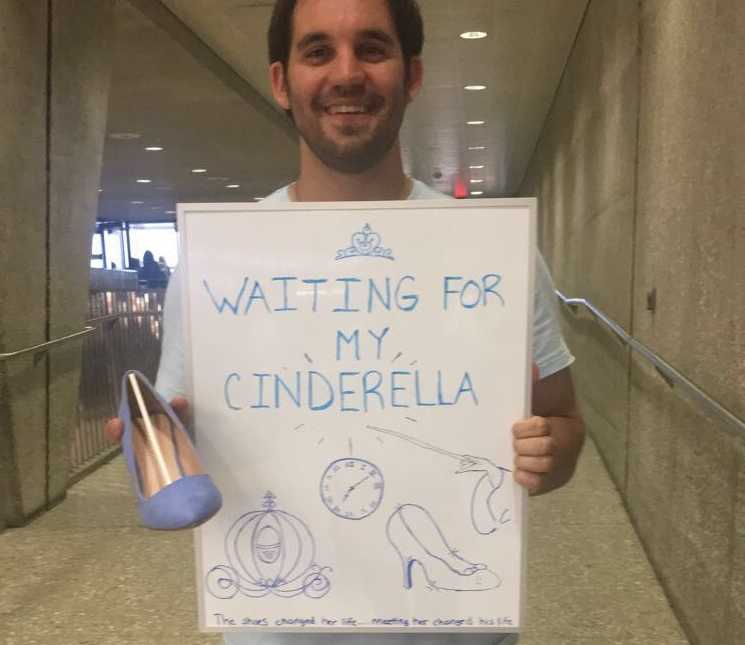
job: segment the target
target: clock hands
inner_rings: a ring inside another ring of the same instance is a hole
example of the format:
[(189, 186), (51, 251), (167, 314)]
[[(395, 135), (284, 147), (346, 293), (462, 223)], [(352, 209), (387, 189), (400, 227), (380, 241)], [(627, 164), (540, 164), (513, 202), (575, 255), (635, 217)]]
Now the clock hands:
[(365, 480), (370, 479), (371, 475), (367, 475), (367, 476), (357, 482), (348, 488), (342, 500), (342, 501), (346, 501), (353, 490), (363, 483)]

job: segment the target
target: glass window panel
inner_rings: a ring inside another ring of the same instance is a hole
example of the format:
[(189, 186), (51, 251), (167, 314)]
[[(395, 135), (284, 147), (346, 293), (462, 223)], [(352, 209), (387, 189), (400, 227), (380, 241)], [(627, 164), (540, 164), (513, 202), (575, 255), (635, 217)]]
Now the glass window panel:
[(151, 251), (156, 262), (162, 257), (171, 269), (178, 264), (178, 237), (174, 223), (148, 223), (146, 224), (130, 224), (129, 231), (130, 239), (131, 257), (139, 260), (141, 265), (145, 251)]
[(91, 268), (104, 268), (103, 255), (103, 247), (100, 233), (94, 233), (92, 237), (91, 250), (91, 255), (90, 264)]
[(103, 233), (106, 251), (107, 268), (112, 268), (121, 269), (125, 268), (124, 256), (123, 231), (119, 228), (116, 228), (107, 230)]

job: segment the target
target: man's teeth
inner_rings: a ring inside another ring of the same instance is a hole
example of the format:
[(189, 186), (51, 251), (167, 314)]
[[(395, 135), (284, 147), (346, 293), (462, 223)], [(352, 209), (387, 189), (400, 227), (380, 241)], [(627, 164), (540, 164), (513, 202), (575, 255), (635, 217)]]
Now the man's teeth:
[(362, 114), (367, 112), (366, 108), (362, 106), (331, 106), (326, 110), (331, 114)]

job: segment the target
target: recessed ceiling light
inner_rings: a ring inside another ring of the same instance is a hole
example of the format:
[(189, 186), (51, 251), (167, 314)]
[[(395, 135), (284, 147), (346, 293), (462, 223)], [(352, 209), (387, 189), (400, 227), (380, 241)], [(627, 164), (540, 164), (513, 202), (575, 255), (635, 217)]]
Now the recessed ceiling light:
[(167, 210), (166, 209), (165, 214), (176, 214), (176, 211), (174, 210)]
[(142, 205), (145, 203), (142, 201), (131, 201), (130, 203), (133, 205)]
[(484, 192), (482, 191), (471, 191), (470, 194), (472, 196), (479, 196), (484, 194)]
[(163, 151), (164, 149), (163, 147), (159, 146), (149, 146), (145, 147), (146, 152), (147, 151)]
[(265, 199), (264, 197), (254, 197), (254, 200), (258, 202), (259, 202)]
[(202, 168), (195, 168), (197, 169), (192, 169), (191, 172), (196, 174), (205, 173), (207, 172), (207, 170)]
[(482, 179), (472, 179), (471, 178), (470, 183), (475, 184), (479, 184), (484, 183), (484, 180)]
[(475, 121), (467, 121), (467, 125), (476, 126), (485, 124), (485, 121), (477, 120), (473, 120)]
[(225, 186), (225, 187), (229, 189), (233, 189), (240, 188), (240, 185), (238, 184), (229, 184)]
[(470, 165), (469, 168), (473, 170), (478, 170), (483, 169), (486, 167), (483, 165)]
[(487, 149), (487, 147), (485, 146), (469, 146), (468, 150), (471, 151), (482, 151)]
[(99, 188), (98, 191), (99, 193), (103, 192), (103, 188)]
[(480, 91), (485, 90), (487, 86), (483, 85), (467, 85), (463, 88), (468, 91)]
[(136, 180), (137, 183), (148, 184), (146, 183), (151, 183), (152, 179), (140, 178)]
[(141, 137), (141, 133), (130, 132), (115, 132), (108, 135), (109, 139), (122, 140), (131, 140), (138, 139)]
[(476, 39), (481, 39), (486, 38), (488, 34), (482, 31), (466, 31), (468, 32), (460, 33), (460, 37), (467, 40)]

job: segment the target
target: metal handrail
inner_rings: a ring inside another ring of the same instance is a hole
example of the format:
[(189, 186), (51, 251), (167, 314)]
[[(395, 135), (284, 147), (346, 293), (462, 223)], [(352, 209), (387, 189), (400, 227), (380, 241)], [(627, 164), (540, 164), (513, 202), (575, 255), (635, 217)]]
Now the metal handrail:
[(6, 353), (0, 353), (0, 362), (19, 357), (20, 356), (31, 353), (37, 354), (46, 351), (50, 348), (57, 345), (63, 344), (72, 340), (86, 336), (95, 331), (98, 327), (87, 326), (82, 330), (50, 341), (12, 352)]
[[(0, 362), (8, 360), (31, 353), (36, 354), (44, 352), (50, 348), (88, 335), (96, 330), (97, 326), (86, 325), (84, 329), (69, 335), (9, 353), (0, 353)], [(117, 320), (126, 317), (135, 317), (160, 316), (161, 312), (123, 312), (115, 314), (106, 315), (90, 319), (85, 322), (90, 323), (100, 323)]]
[(704, 406), (718, 418), (724, 422), (729, 430), (738, 436), (745, 437), (745, 422), (725, 408), (667, 362), (642, 343), (631, 336), (618, 324), (587, 300), (582, 298), (568, 298), (558, 290), (554, 291), (563, 304), (576, 312), (577, 308), (581, 306), (585, 308), (598, 320), (611, 330), (620, 341), (640, 354), (650, 362), (672, 388), (679, 384), (690, 398)]

